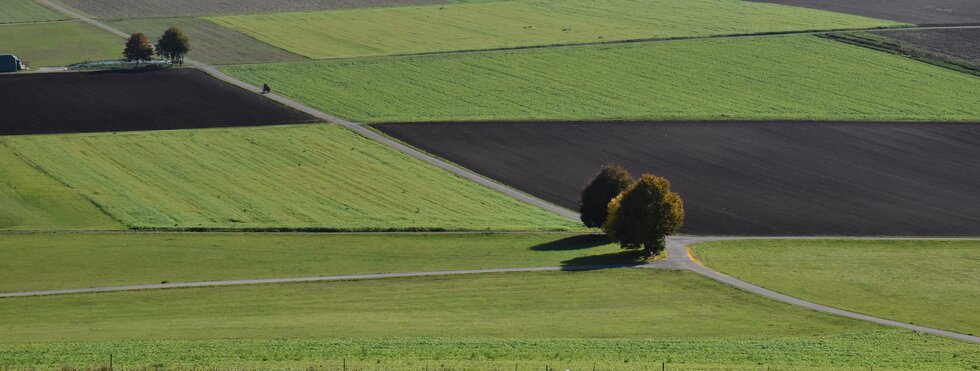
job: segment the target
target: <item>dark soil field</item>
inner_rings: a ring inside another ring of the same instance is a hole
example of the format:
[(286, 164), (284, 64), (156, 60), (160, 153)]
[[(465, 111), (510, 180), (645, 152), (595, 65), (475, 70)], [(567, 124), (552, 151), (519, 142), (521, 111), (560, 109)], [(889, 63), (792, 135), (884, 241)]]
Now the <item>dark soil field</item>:
[(750, 0), (753, 1), (789, 5), (847, 13), (875, 18), (925, 25), (932, 24), (967, 24), (980, 23), (980, 1), (974, 0)]
[(332, 9), (426, 4), (446, 2), (448, 0), (223, 0), (219, 1), (213, 0), (59, 0), (62, 2), (91, 16), (106, 19), (160, 17), (195, 16), (229, 14), (266, 13), (276, 12), (321, 10)]
[(694, 234), (752, 235), (877, 235), (900, 236), (980, 235), (980, 133), (979, 124), (862, 123), (454, 123), (373, 125), (387, 134), (521, 190), (566, 207), (577, 209), (578, 192), (604, 164), (622, 164), (637, 176), (644, 171), (668, 177), (686, 204), (687, 220), (682, 232)]
[(943, 29), (878, 32), (877, 34), (905, 42), (934, 53), (938, 53), (975, 63), (980, 65), (980, 29)]
[(150, 71), (26, 74), (0, 75), (0, 135), (177, 129), (285, 124), (315, 121), (312, 117), (264, 98), (259, 95), (222, 82), (196, 69), (169, 69)]

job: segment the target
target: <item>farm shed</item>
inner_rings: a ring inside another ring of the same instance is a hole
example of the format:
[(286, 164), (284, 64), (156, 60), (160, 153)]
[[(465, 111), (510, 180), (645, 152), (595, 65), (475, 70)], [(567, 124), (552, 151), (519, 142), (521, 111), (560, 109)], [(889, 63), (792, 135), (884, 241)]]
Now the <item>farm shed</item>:
[(16, 56), (9, 54), (0, 54), (0, 73), (7, 72), (16, 72), (24, 68), (20, 61)]

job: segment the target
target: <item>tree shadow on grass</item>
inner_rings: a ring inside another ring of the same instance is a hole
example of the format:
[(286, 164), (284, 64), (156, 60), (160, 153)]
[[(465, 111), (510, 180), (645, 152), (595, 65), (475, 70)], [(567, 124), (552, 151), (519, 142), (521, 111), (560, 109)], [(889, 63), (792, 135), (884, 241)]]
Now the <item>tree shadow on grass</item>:
[(619, 252), (597, 255), (581, 256), (563, 261), (562, 266), (563, 270), (573, 270), (577, 271), (640, 266), (648, 263), (644, 255), (642, 250), (624, 250)]
[(611, 243), (604, 234), (588, 234), (586, 235), (577, 235), (537, 245), (531, 247), (531, 250), (538, 251), (564, 251), (588, 249), (605, 245)]

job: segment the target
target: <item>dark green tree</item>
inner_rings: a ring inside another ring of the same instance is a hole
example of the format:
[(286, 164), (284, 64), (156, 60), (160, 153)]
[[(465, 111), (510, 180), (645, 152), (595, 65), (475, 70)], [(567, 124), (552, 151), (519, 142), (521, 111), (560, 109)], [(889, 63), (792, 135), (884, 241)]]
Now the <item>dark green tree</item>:
[(178, 28), (172, 27), (165, 31), (163, 35), (158, 40), (156, 46), (157, 54), (175, 64), (182, 64), (185, 55), (191, 50), (191, 46), (187, 37)]
[(607, 206), (611, 200), (627, 188), (633, 181), (632, 176), (621, 166), (608, 165), (603, 167), (590, 183), (585, 186), (580, 193), (579, 208), (581, 221), (588, 227), (593, 228), (601, 227), (604, 223), (607, 217)]
[(643, 249), (648, 258), (660, 253), (665, 247), (665, 238), (674, 233), (683, 225), (684, 215), (683, 203), (679, 195), (671, 191), (668, 179), (644, 173), (640, 179), (629, 187), (609, 203), (608, 217), (603, 227), (610, 239), (626, 249)]
[(123, 54), (126, 61), (131, 62), (142, 62), (151, 60), (154, 53), (154, 50), (147, 37), (142, 33), (134, 33), (127, 40)]

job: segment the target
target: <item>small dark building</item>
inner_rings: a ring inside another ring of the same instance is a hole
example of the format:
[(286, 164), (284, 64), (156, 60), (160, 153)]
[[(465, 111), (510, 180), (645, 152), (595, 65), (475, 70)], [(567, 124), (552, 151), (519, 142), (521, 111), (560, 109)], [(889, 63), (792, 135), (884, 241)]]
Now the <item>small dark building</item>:
[(16, 56), (9, 54), (0, 54), (0, 73), (9, 72), (16, 72), (26, 68), (24, 66)]

